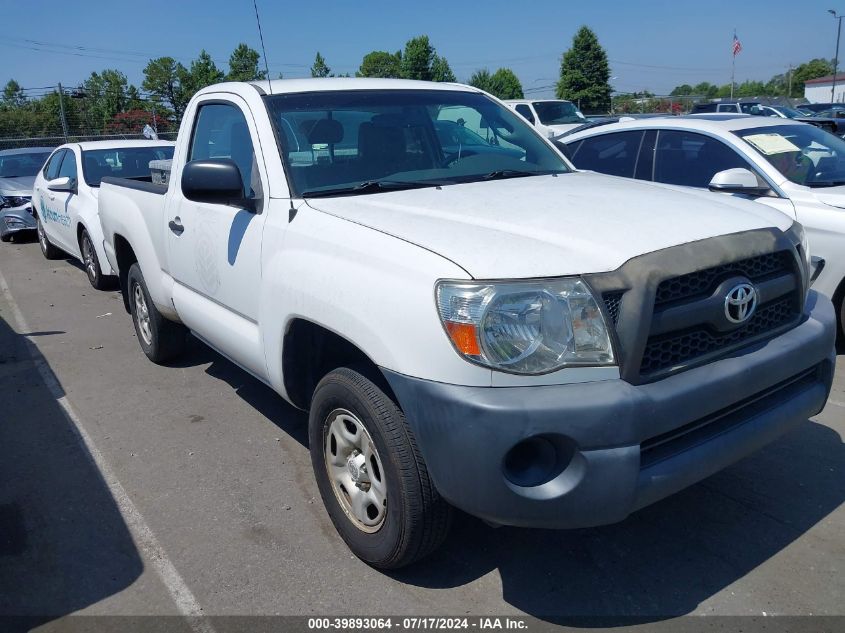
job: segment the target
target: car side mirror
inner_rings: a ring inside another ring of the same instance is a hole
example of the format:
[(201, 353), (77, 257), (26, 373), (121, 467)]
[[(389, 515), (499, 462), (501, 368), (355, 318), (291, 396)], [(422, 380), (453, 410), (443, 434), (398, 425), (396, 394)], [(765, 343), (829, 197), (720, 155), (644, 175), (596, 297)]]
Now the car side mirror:
[(48, 181), (47, 186), (48, 190), (56, 192), (76, 192), (77, 188), (75, 179), (65, 176)]
[(710, 191), (725, 193), (737, 194), (754, 195), (759, 196), (767, 194), (771, 189), (767, 186), (761, 186), (756, 175), (746, 168), (732, 168), (716, 173), (712, 178), (709, 184)]
[(255, 201), (245, 195), (242, 176), (238, 166), (233, 160), (226, 158), (220, 159), (194, 160), (187, 163), (182, 170), (181, 185), (182, 192), (186, 199), (196, 202), (219, 204), (255, 210)]

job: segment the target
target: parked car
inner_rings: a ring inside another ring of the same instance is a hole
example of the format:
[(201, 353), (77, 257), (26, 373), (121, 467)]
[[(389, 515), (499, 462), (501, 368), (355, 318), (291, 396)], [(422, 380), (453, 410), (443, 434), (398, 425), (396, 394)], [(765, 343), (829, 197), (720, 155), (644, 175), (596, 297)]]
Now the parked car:
[[(204, 88), (192, 97), (181, 124), (168, 186), (106, 177), (98, 198), (108, 260), (118, 274), (141, 349), (152, 362), (163, 363), (182, 352), (188, 330), (302, 409), (308, 409), (309, 450), (322, 501), (338, 532), (357, 556), (378, 568), (393, 568), (415, 561), (438, 546), (448, 530), (451, 505), (496, 524), (561, 528), (610, 524), (729, 465), (822, 409), (833, 378), (835, 316), (830, 301), (809, 288), (809, 262), (801, 224), (767, 206), (575, 171), (547, 139), (500, 102), (469, 86), (397, 80), (340, 78), (221, 84)], [(459, 108), (465, 125), (481, 137), (492, 129), (522, 158), (496, 151), (458, 157), (438, 143), (437, 121), (452, 120)]]
[[(845, 141), (820, 129), (787, 119), (710, 115), (694, 116), (619, 123), (575, 134), (565, 139), (576, 167), (608, 174), (702, 189), (715, 188), (722, 192), (746, 197), (784, 212), (804, 225), (813, 254), (822, 257), (826, 263), (813, 287), (834, 300), (839, 312), (840, 329), (845, 329), (845, 171)], [(718, 181), (729, 172), (728, 183), (741, 183), (729, 187)]]
[(760, 102), (707, 102), (694, 105), (691, 111), (692, 114), (723, 113), (752, 114), (752, 109), (760, 106)]
[(819, 112), (831, 110), (840, 110), (845, 109), (845, 104), (841, 103), (811, 103), (809, 104), (804, 104), (798, 107), (803, 110), (814, 112)]
[(501, 153), (519, 159), (524, 155), (523, 151), (513, 148), (503, 147), (497, 137), (485, 138), (470, 129), (462, 122), (447, 120), (439, 120), (434, 123), (435, 131), (441, 146), (446, 153), (454, 156), (458, 159), (478, 154), (491, 153)]
[(548, 138), (553, 138), (578, 126), (588, 123), (588, 120), (572, 102), (564, 100), (505, 100), (506, 104), (522, 116), (530, 123), (535, 126), (540, 133)]
[(174, 144), (168, 141), (118, 140), (72, 143), (60, 146), (49, 158), (35, 179), (33, 204), (35, 208), (36, 225), (41, 251), (47, 259), (55, 259), (67, 254), (83, 263), (90, 283), (95, 289), (106, 289), (115, 282), (114, 273), (105, 256), (97, 202), (102, 179), (110, 175), (151, 183), (150, 161), (172, 158)]
[(0, 241), (9, 242), (15, 235), (35, 232), (36, 225), (32, 210), (31, 199), (35, 176), (52, 150), (48, 147), (33, 147), (0, 151)]

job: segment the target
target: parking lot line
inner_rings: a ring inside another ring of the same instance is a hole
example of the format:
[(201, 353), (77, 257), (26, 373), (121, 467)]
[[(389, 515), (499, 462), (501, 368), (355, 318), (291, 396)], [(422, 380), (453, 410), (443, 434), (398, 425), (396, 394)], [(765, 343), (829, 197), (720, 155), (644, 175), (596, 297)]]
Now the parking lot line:
[[(189, 626), (198, 633), (215, 633), (213, 626), (203, 616), (203, 609), (175, 567), (153, 532), (140, 513), (87, 431), (65, 395), (55, 375), (34, 343), (25, 337), (27, 350), (45, 385), (56, 400), (74, 433), (87, 450), (88, 454), (105, 481), (138, 547), (144, 555), (144, 560), (153, 567), (161, 579), (181, 615), (186, 616)], [(19, 332), (31, 331), (3, 276), (0, 271), (0, 293), (10, 308)]]

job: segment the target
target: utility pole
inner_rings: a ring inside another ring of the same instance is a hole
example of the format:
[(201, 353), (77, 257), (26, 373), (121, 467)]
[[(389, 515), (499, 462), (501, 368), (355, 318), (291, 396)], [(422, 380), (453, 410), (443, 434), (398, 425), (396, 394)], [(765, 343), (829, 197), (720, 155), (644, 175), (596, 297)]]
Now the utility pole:
[(64, 107), (63, 96), (63, 89), (61, 83), (58, 83), (59, 98), (60, 112), (60, 118), (62, 129), (63, 134), (65, 142), (69, 141), (68, 140), (68, 130)]
[(843, 16), (837, 14), (835, 10), (828, 10), (838, 22), (836, 46), (835, 52), (833, 74), (833, 78), (831, 90), (831, 103), (835, 103), (835, 91), (837, 75), (838, 61), (839, 50), (841, 31), (841, 21)]
[(792, 86), (793, 67), (791, 63), (789, 66), (788, 73), (788, 89), (787, 98), (791, 99), (792, 87)]

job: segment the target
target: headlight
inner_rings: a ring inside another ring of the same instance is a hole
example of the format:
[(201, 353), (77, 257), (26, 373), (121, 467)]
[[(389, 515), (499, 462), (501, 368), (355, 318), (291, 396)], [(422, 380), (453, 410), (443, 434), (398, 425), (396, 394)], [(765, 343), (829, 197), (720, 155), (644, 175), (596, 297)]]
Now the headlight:
[(1, 195), (0, 196), (0, 209), (4, 208), (7, 206), (7, 202), (5, 197)]
[(469, 282), (438, 282), (436, 293), (439, 315), (454, 347), (461, 355), (474, 362), (502, 371), (523, 374), (543, 374), (572, 365), (614, 365), (614, 356), (609, 334), (598, 304), (585, 284), (577, 277), (536, 281), (475, 283)]
[(22, 206), (31, 202), (31, 197), (25, 196), (0, 196), (0, 208), (8, 207), (11, 208)]
[(7, 228), (12, 229), (18, 229), (27, 228), (26, 223), (20, 219), (11, 216), (7, 216), (3, 218)]

